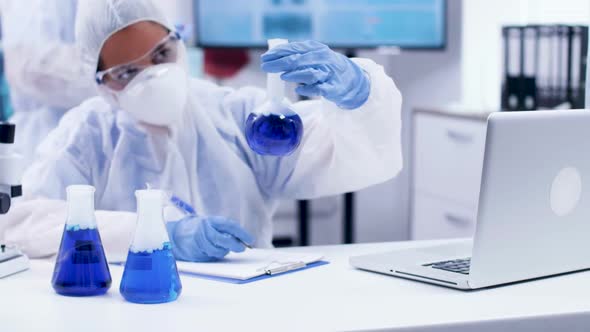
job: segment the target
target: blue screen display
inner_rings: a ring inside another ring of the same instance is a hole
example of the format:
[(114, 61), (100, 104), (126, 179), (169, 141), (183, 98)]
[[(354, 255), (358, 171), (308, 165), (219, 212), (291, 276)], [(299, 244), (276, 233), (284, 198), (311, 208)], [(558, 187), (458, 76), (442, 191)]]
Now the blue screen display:
[(267, 38), (284, 38), (294, 41), (311, 39), (320, 41), (334, 47), (359, 47), (396, 46), (404, 48), (440, 48), (445, 46), (446, 36), (446, 0), (195, 0), (197, 36), (199, 45), (207, 47), (265, 47)]

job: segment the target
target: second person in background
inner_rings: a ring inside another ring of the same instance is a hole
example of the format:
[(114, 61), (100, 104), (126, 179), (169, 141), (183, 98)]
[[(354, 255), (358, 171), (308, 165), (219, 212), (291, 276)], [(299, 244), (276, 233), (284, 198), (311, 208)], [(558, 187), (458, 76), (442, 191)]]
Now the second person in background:
[(32, 162), (35, 150), (51, 130), (55, 128), (66, 111), (78, 105), (84, 100), (96, 95), (96, 88), (83, 72), (83, 68), (78, 49), (74, 43), (75, 18), (78, 0), (0, 0), (0, 8), (2, 27), (2, 44), (5, 55), (6, 76), (11, 89), (11, 101), (15, 113), (10, 120), (17, 125), (15, 143), (18, 150), (25, 158), (25, 166)]

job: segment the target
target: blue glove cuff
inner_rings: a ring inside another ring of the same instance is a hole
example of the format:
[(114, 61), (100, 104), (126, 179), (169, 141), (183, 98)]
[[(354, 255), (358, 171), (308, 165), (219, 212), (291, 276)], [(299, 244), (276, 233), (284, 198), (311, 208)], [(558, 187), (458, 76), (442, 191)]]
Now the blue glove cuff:
[(344, 95), (340, 99), (340, 100), (337, 104), (337, 106), (343, 109), (349, 110), (353, 110), (359, 108), (365, 104), (369, 98), (371, 89), (371, 85), (370, 76), (358, 65), (349, 59), (346, 60), (351, 64), (350, 69), (355, 71), (354, 76), (362, 78), (358, 82), (358, 84), (353, 85), (349, 91)]

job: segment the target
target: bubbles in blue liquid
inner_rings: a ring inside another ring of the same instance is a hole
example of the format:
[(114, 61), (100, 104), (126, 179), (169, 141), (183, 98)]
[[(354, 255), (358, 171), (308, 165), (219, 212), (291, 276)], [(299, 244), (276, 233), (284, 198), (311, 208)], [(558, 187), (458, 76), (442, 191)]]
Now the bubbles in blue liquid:
[(52, 280), (52, 286), (58, 294), (72, 296), (85, 296), (100, 295), (106, 293), (110, 287), (112, 281), (108, 265), (105, 256), (99, 233), (97, 229), (90, 229), (68, 228), (67, 225), (63, 232), (62, 240), (58, 254)]
[(166, 243), (163, 249), (155, 250), (151, 252), (144, 251), (140, 252), (135, 252), (129, 251), (120, 287), (120, 292), (127, 301), (145, 304), (151, 304), (169, 302), (176, 300), (181, 293), (182, 287), (178, 273), (175, 259), (172, 253), (170, 244)]
[(246, 122), (246, 139), (251, 149), (261, 155), (284, 156), (290, 154), (296, 150), (300, 144), (303, 133), (303, 124), (301, 118), (296, 114), (288, 115), (266, 114), (259, 114), (251, 113)]

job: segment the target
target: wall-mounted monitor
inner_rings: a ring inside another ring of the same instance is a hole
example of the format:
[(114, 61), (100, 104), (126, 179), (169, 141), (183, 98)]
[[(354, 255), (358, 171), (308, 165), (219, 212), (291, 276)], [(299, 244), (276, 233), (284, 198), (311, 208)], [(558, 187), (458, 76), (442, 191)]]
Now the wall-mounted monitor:
[(371, 48), (383, 46), (393, 46), (405, 49), (440, 49), (446, 46), (446, 0), (195, 0), (194, 9), (197, 44), (202, 47), (232, 47), (261, 48), (266, 47), (266, 40), (272, 38), (286, 38), (293, 41), (313, 39), (337, 48)]

